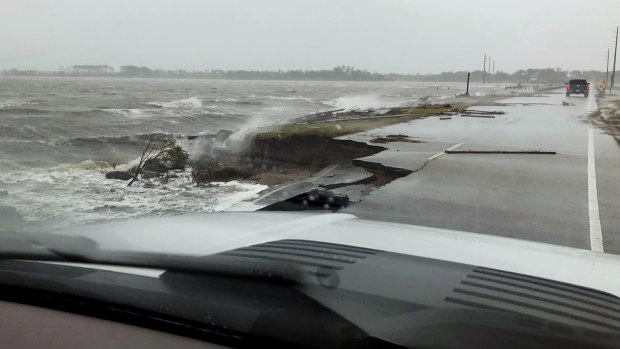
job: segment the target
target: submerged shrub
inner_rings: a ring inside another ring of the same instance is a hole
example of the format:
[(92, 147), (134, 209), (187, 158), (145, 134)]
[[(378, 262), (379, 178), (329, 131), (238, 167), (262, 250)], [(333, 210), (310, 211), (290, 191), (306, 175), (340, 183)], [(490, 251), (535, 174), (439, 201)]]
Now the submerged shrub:
[(165, 146), (165, 151), (162, 155), (162, 161), (171, 169), (183, 169), (185, 166), (189, 157), (188, 153), (180, 146), (176, 144), (175, 140), (171, 140), (166, 142)]

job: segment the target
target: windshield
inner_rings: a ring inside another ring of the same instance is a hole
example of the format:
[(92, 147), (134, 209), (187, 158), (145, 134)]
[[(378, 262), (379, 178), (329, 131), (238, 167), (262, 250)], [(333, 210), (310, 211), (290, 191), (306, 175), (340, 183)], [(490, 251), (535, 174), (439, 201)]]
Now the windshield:
[[(548, 20), (532, 12), (530, 4), (515, 5), (509, 20), (531, 20), (538, 39), (521, 42), (522, 33), (504, 21), (501, 6), (442, 4), (370, 3), (350, 9), (344, 2), (329, 9), (313, 4), (194, 2), (148, 6), (138, 1), (126, 6), (103, 4), (88, 6), (71, 1), (59, 3), (31, 0), (8, 5), (1, 18), (5, 26), (0, 91), (0, 227), (5, 230), (42, 231), (120, 220), (210, 212), (272, 210), (319, 210), (353, 214), (359, 217), (512, 237), (588, 249), (608, 244), (612, 254), (620, 242), (611, 232), (618, 231), (618, 134), (612, 50), (609, 61), (590, 59), (589, 51), (602, 51), (607, 42), (581, 41), (579, 48), (557, 41), (555, 33), (544, 29)], [(561, 8), (563, 19), (578, 37), (590, 35), (578, 29), (585, 11), (607, 17), (616, 3), (594, 8), (581, 4)], [(455, 14), (462, 9), (487, 22), (488, 31)], [(592, 89), (563, 91), (562, 83), (584, 84), (592, 80)], [(441, 28), (423, 35), (419, 31), (442, 20)], [(489, 43), (476, 39), (483, 32)]]
[[(85, 260), (104, 250), (126, 254), (112, 263), (148, 266), (148, 262), (127, 256), (157, 253), (157, 269), (183, 254), (201, 256), (248, 248), (234, 256), (277, 249), (268, 259), (275, 264), (286, 262), (294, 252), (307, 265), (323, 267), (315, 259), (353, 260), (358, 249), (386, 251), (531, 275), (620, 295), (620, 282), (596, 273), (620, 272), (620, 88), (616, 84), (616, 49), (619, 1), (565, 2), (364, 1), (334, 0), (293, 1), (77, 1), (3, 1), (0, 24), (0, 240), (14, 241), (2, 251), (14, 258), (25, 244), (53, 260)], [(333, 256), (311, 244), (320, 243), (343, 247), (343, 255)], [(596, 272), (584, 266), (592, 260), (605, 260)], [(557, 264), (575, 262), (573, 272)], [(381, 273), (369, 266), (369, 278)]]
[[(526, 3), (515, 5), (508, 21), (530, 20), (538, 38), (522, 42), (523, 33), (505, 21), (502, 6), (443, 4), (369, 3), (352, 9), (343, 2), (330, 9), (314, 4), (195, 2), (149, 6), (145, 3), (85, 5), (72, 1), (57, 3), (31, 0), (8, 5), (1, 18), (5, 26), (0, 91), (0, 181), (1, 227), (6, 230), (41, 231), (110, 221), (209, 212), (272, 210), (320, 210), (353, 214), (359, 217), (506, 236), (590, 249), (591, 231), (615, 253), (620, 210), (615, 203), (619, 193), (617, 103), (613, 87), (614, 49), (609, 59), (592, 60), (588, 52), (606, 50), (607, 41), (575, 40), (575, 45), (557, 41), (556, 33), (545, 30), (547, 21)], [(564, 26), (585, 39), (583, 10), (607, 18), (616, 3), (593, 8), (584, 4), (562, 7)], [(486, 30), (455, 14), (464, 10), (487, 22)], [(592, 80), (592, 89), (563, 91), (562, 83), (584, 84)], [(440, 29), (420, 34), (440, 20)]]

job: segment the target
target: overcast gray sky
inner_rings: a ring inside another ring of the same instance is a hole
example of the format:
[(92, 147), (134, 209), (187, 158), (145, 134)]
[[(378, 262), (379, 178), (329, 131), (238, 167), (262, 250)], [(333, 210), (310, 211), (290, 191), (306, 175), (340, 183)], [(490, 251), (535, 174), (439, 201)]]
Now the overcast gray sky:
[(52, 69), (73, 64), (145, 65), (153, 68), (210, 69), (324, 69), (343, 64), (378, 72), (419, 73), (481, 69), (484, 52), (496, 59), (496, 70), (512, 71), (528, 67), (560, 67), (564, 69), (605, 70), (605, 49), (613, 47), (613, 31), (620, 22), (620, 0), (579, 1), (523, 0), (455, 1), (371, 0), (222, 0), (0, 0), (0, 69), (17, 68)]

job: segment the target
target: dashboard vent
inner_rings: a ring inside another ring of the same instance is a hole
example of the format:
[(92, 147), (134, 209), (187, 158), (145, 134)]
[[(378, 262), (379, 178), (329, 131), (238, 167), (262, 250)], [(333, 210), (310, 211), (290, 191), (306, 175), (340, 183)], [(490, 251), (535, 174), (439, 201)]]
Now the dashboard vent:
[(296, 263), (305, 266), (339, 270), (358, 261), (381, 252), (376, 250), (345, 245), (303, 240), (296, 240), (289, 239), (270, 242), (237, 249), (221, 254), (242, 257), (257, 258)]
[(460, 284), (445, 301), (466, 306), (525, 314), (563, 322), (570, 321), (574, 323), (588, 324), (613, 330), (620, 331), (620, 298), (600, 291), (560, 282), (514, 273), (485, 268), (475, 268)]

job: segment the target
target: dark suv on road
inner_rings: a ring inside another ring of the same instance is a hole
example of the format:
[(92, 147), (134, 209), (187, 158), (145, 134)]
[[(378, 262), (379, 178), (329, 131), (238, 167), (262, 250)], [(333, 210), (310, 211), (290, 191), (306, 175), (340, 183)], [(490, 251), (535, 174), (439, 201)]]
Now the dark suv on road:
[(585, 96), (583, 97), (588, 97), (589, 93), (589, 88), (590, 82), (589, 84), (586, 80), (580, 79), (574, 79), (566, 83), (567, 88), (566, 89), (566, 95), (568, 98), (572, 94), (582, 94)]

